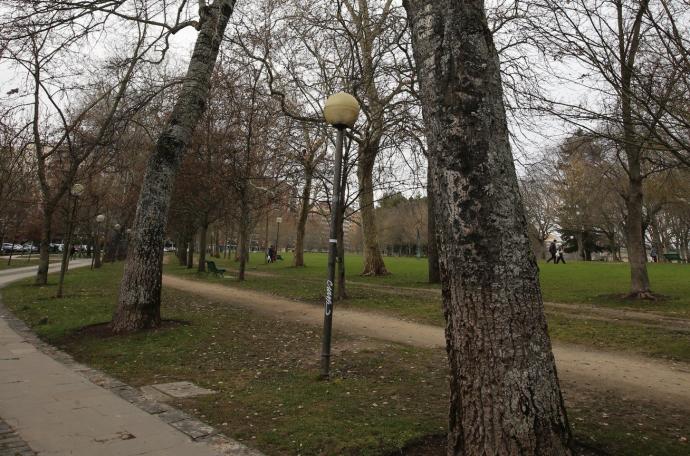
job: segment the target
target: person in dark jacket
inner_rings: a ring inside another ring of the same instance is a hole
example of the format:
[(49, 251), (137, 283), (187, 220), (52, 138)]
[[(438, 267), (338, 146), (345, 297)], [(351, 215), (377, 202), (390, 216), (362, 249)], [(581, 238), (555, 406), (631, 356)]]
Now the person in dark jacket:
[(550, 257), (547, 261), (547, 263), (551, 261), (553, 261), (555, 265), (556, 261), (556, 257), (557, 249), (556, 242), (554, 239), (549, 246), (548, 250), (550, 255)]

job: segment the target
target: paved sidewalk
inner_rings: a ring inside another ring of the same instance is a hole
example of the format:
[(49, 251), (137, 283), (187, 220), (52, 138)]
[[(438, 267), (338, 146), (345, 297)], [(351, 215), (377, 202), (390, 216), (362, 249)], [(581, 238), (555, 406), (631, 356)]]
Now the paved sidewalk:
[[(146, 401), (137, 390), (107, 377), (95, 370), (64, 360), (70, 357), (54, 349), (54, 354), (62, 363), (36, 348), (42, 344), (16, 326), (22, 324), (15, 320), (0, 306), (0, 422), (5, 421), (15, 432), (14, 442), (19, 445), (22, 440), (39, 455), (126, 456), (130, 455), (165, 456), (216, 456), (220, 454), (255, 455), (260, 454), (223, 436), (213, 436), (213, 428), (206, 426), (209, 430), (198, 436), (208, 439), (203, 443), (193, 441), (185, 427), (203, 425), (184, 413), (165, 405)], [(34, 267), (33, 272), (23, 270), (11, 275), (4, 274), (0, 278), (0, 287), (19, 278), (30, 276), (36, 272)], [(103, 379), (104, 388), (93, 383), (95, 377)], [(221, 437), (221, 443), (214, 446), (212, 439)], [(74, 261), (73, 266), (81, 266), (80, 261)], [(4, 456), (3, 450), (0, 446), (0, 456)]]

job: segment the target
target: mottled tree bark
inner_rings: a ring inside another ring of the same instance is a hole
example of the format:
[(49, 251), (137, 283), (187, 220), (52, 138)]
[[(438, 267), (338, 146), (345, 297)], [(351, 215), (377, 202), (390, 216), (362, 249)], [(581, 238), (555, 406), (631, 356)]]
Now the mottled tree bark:
[[(650, 284), (648, 276), (646, 251), (644, 243), (643, 214), (643, 203), (642, 182), (642, 178), (633, 178), (631, 173), (629, 184), (628, 192), (625, 200), (627, 212), (627, 219), (625, 225), (627, 251), (631, 274), (631, 283), (630, 296), (641, 298), (653, 298), (650, 289)], [(635, 172), (635, 167), (629, 171), (630, 172)], [(637, 173), (639, 177), (639, 167), (637, 167)]]
[(378, 148), (378, 141), (376, 144), (360, 148), (357, 172), (359, 185), (359, 192), (360, 211), (362, 222), (362, 227), (364, 255), (364, 267), (362, 275), (371, 275), (376, 276), (388, 274), (384, 261), (379, 248), (377, 236), (373, 184), (373, 169)]
[(439, 263), (439, 259), (438, 246), (436, 234), (436, 217), (434, 211), (434, 196), (432, 175), (430, 166), (428, 166), (427, 175), (427, 225), (428, 231), (427, 235), (428, 279), (429, 283), (435, 284), (441, 282)]
[(208, 225), (204, 220), (201, 224), (199, 231), (199, 255), (197, 272), (206, 272), (206, 265), (205, 263), (206, 259), (207, 237), (208, 229)]
[(133, 227), (133, 237), (129, 247), (128, 259), (121, 284), (118, 306), (111, 323), (112, 331), (120, 333), (160, 326), (163, 245), (174, 178), (178, 170), (184, 153), (191, 140), (193, 131), (205, 108), (209, 90), (211, 77), (225, 30), (236, 0), (215, 0), (212, 4), (203, 8), (199, 32), (180, 94), (165, 128), (158, 139), (156, 146), (150, 158), (140, 195)]
[(311, 205), (312, 170), (307, 169), (305, 173), (305, 183), (302, 191), (300, 212), (298, 218), (296, 230), (296, 238), (293, 265), (296, 267), (304, 267), (304, 241), (306, 230), (306, 225)]
[(55, 208), (46, 204), (42, 204), (42, 220), (41, 237), (39, 251), (40, 257), (39, 259), (38, 270), (35, 282), (38, 285), (43, 285), (47, 284), (47, 280), (49, 265), (50, 247), (52, 223), (52, 219)]
[(404, 0), (411, 23), (415, 58), (420, 82), (430, 162), (434, 179), (435, 210), (440, 247), (440, 259), (448, 357), (450, 366), (450, 399), (448, 455), (570, 455), (571, 436), (556, 373), (538, 279), (537, 262), (531, 249), (509, 141), (497, 54), (481, 0)]
[(245, 281), (246, 267), (246, 263), (248, 262), (249, 252), (250, 221), (249, 206), (245, 198), (242, 198), (240, 205), (240, 214), (239, 239), (239, 243), (237, 247), (239, 262), (238, 281)]

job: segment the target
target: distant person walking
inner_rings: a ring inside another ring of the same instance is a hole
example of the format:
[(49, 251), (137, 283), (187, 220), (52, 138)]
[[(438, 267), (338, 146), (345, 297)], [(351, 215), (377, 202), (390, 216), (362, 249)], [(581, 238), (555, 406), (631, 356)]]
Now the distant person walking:
[(555, 263), (558, 264), (559, 262), (563, 262), (563, 264), (567, 264), (566, 263), (564, 256), (564, 252), (562, 244), (557, 247), (556, 259)]
[(550, 255), (550, 257), (547, 261), (547, 263), (551, 261), (553, 261), (555, 265), (557, 257), (556, 256), (557, 252), (557, 248), (556, 241), (554, 240), (553, 239), (549, 246), (548, 250)]
[(658, 262), (658, 254), (656, 249), (653, 245), (651, 249), (650, 255), (654, 263)]

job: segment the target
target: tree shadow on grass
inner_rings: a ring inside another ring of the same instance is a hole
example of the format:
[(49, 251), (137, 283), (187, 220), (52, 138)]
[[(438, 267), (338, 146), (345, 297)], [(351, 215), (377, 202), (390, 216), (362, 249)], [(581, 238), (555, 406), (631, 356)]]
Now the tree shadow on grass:
[(134, 332), (122, 334), (117, 334), (113, 333), (110, 325), (110, 321), (92, 324), (78, 328), (72, 331), (65, 338), (64, 342), (74, 341), (88, 337), (95, 338), (114, 338), (120, 336), (145, 333), (156, 333), (173, 329), (183, 326), (191, 326), (191, 322), (185, 320), (167, 319), (163, 319), (160, 326), (156, 328), (146, 329)]
[[(432, 434), (414, 440), (410, 442), (403, 448), (388, 454), (387, 456), (446, 456), (447, 435), (443, 434)], [(611, 456), (610, 453), (583, 442), (575, 441), (573, 451), (573, 456)]]

